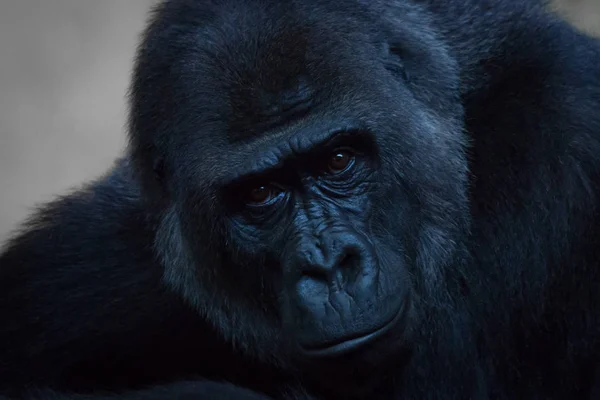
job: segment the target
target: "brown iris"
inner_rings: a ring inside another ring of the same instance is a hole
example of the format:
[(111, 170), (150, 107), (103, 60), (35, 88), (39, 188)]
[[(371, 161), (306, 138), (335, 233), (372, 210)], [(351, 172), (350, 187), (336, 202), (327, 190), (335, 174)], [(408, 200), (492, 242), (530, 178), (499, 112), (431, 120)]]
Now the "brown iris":
[(269, 185), (261, 185), (252, 189), (249, 193), (249, 203), (256, 205), (260, 205), (268, 203), (273, 197), (277, 195), (277, 192), (273, 186)]
[(334, 152), (329, 160), (328, 164), (328, 168), (331, 173), (338, 173), (342, 172), (348, 168), (353, 159), (353, 155), (349, 151), (345, 150), (339, 150)]

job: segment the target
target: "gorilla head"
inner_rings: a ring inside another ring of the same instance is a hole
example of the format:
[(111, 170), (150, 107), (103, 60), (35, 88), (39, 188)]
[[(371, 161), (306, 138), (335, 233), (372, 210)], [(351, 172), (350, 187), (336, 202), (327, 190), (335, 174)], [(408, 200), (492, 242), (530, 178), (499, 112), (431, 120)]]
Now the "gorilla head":
[(467, 207), (467, 170), (457, 69), (445, 46), (438, 41), (426, 14), (414, 5), (360, 1), (284, 2), (272, 0), (242, 1), (200, 1), (172, 0), (158, 7), (139, 51), (132, 89), (131, 154), (157, 218), (156, 251), (165, 265), (165, 281), (188, 300), (233, 345), (253, 357), (282, 365), (319, 359), (321, 365), (354, 356), (374, 366), (402, 349), (416, 354), (436, 351), (436, 360), (443, 351), (466, 352), (460, 342), (468, 318), (460, 297), (465, 284), (461, 266), (463, 239), (469, 227)]

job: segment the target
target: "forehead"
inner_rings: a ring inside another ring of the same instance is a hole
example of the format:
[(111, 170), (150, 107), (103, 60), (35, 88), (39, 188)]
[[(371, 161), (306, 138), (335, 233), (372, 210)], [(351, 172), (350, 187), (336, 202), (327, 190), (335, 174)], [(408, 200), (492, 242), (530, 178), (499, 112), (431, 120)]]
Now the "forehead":
[[(375, 19), (368, 9), (351, 1), (336, 4), (325, 1), (304, 2), (259, 0), (253, 1), (218, 2), (219, 6), (208, 7), (205, 2), (192, 2), (197, 8), (187, 10), (177, 22), (179, 52), (171, 67), (181, 106), (199, 123), (224, 124), (225, 138), (232, 143), (250, 140), (277, 126), (312, 113), (330, 103), (348, 97), (349, 92), (359, 93), (358, 87), (365, 79), (364, 72), (377, 57), (378, 39), (373, 28)], [(181, 7), (184, 2), (173, 2)]]

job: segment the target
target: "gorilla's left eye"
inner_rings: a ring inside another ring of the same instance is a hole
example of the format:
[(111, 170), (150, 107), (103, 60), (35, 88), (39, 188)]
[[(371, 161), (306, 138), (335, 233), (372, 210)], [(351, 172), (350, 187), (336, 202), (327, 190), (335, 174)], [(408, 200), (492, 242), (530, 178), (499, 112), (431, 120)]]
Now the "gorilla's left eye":
[(246, 204), (253, 206), (263, 206), (271, 204), (278, 200), (278, 199), (282, 193), (282, 189), (271, 184), (267, 184), (263, 185), (258, 185), (254, 187), (246, 194), (245, 199)]
[(328, 161), (328, 171), (333, 174), (338, 174), (344, 172), (350, 168), (354, 165), (355, 158), (354, 154), (350, 151), (346, 149), (340, 149), (333, 152), (330, 157)]

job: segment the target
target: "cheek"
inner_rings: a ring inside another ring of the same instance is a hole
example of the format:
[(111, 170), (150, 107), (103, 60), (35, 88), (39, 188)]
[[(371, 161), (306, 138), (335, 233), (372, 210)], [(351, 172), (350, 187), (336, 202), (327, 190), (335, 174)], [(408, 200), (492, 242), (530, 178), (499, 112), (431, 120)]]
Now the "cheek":
[[(398, 241), (403, 240), (408, 236), (416, 234), (420, 218), (420, 208), (418, 199), (414, 190), (412, 192), (400, 182), (393, 185), (386, 185), (382, 184), (374, 195), (369, 206), (369, 230), (374, 236), (385, 237)], [(382, 178), (382, 182), (392, 180), (389, 178)]]
[(250, 224), (242, 218), (232, 218), (229, 227), (229, 235), (234, 242), (239, 243), (242, 247), (255, 248), (265, 241), (262, 234), (262, 230), (258, 229), (255, 225)]
[(270, 222), (255, 223), (251, 223), (245, 218), (239, 217), (237, 218), (232, 218), (229, 224), (228, 231), (228, 236), (236, 250), (240, 250), (249, 253), (263, 253), (271, 247), (277, 241), (278, 231), (282, 228), (278, 224), (274, 224)]
[[(231, 221), (227, 243), (227, 247), (224, 251), (230, 264), (241, 270), (252, 271), (254, 275), (259, 275), (263, 289), (267, 286), (278, 290), (281, 286), (282, 263), (286, 254), (286, 250), (298, 235), (290, 229), (290, 224), (288, 220), (282, 218), (279, 222), (260, 227), (248, 224), (241, 220)], [(247, 279), (243, 275), (241, 279)]]
[(405, 193), (397, 188), (393, 191), (385, 191), (384, 195), (373, 200), (372, 212), (369, 217), (367, 230), (369, 238), (377, 252), (383, 269), (400, 263), (408, 268), (415, 263), (418, 250), (418, 239), (421, 223), (419, 208)]

